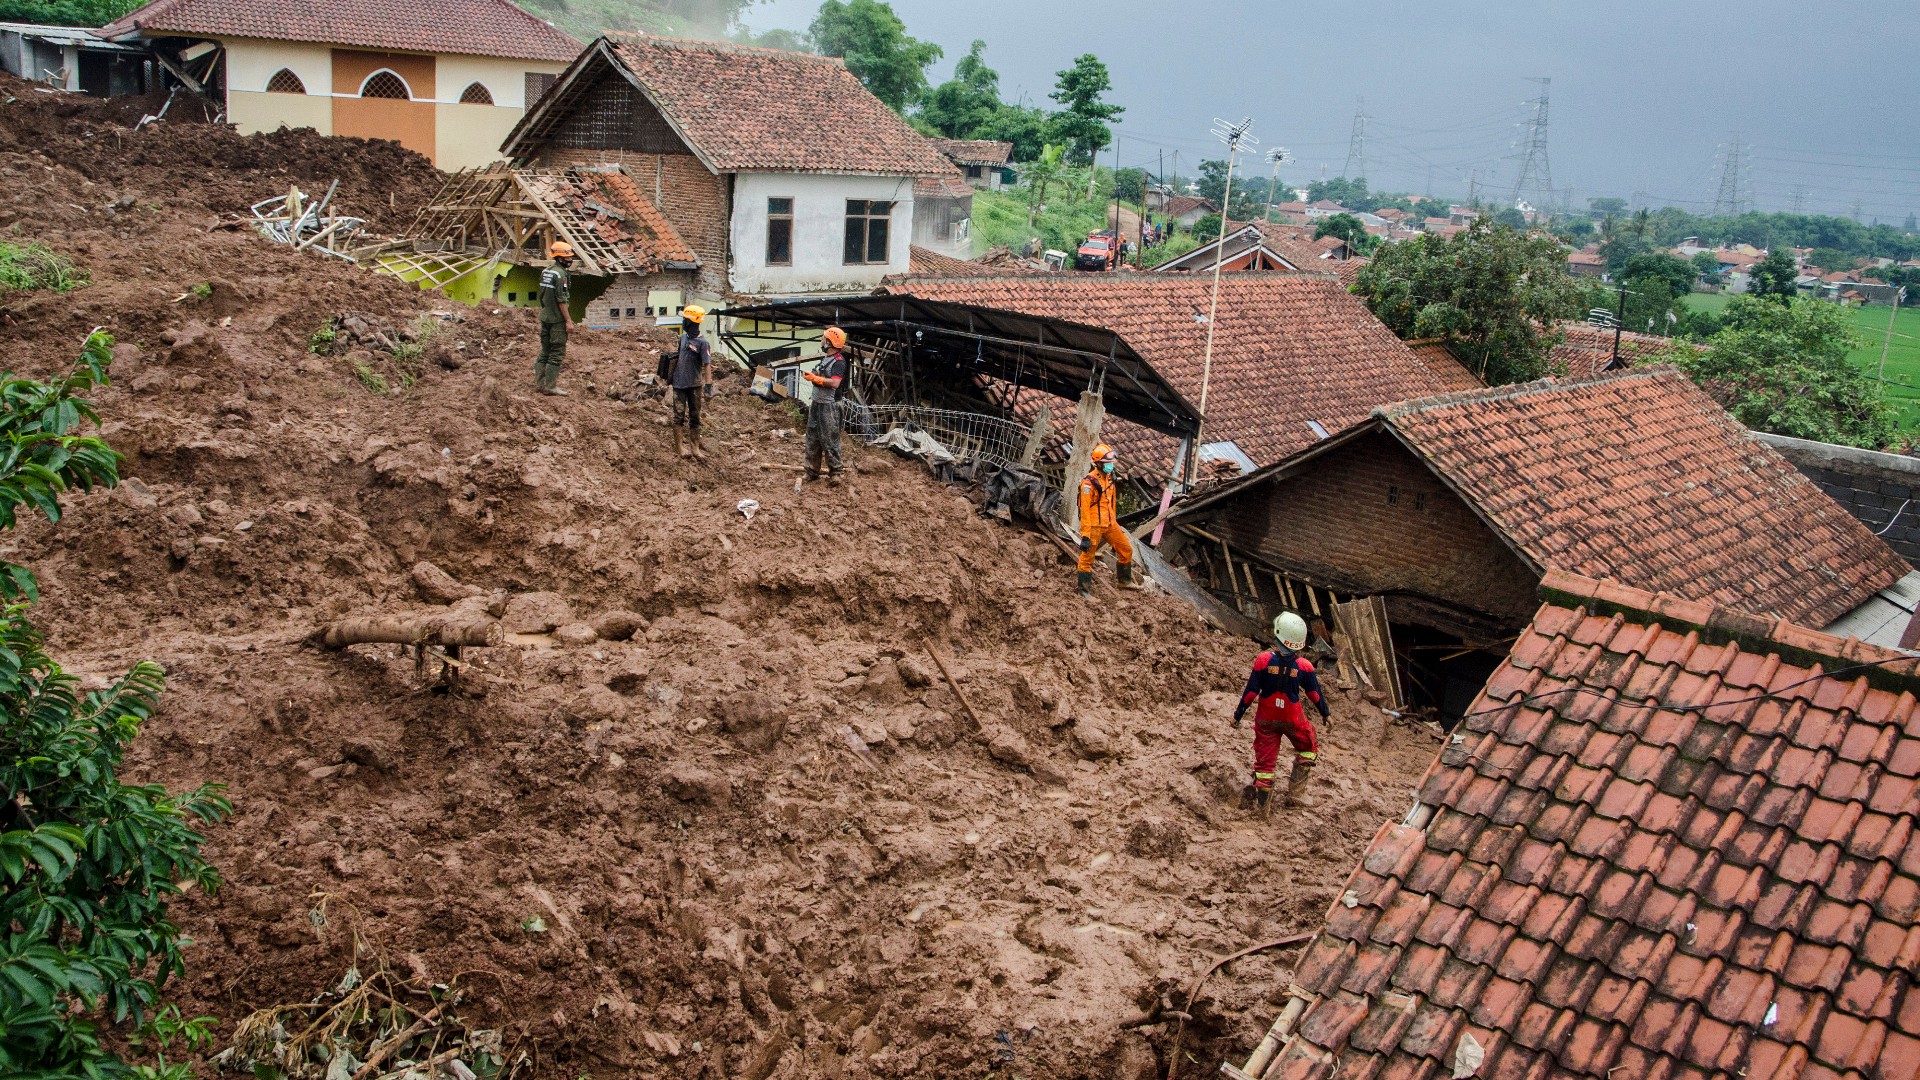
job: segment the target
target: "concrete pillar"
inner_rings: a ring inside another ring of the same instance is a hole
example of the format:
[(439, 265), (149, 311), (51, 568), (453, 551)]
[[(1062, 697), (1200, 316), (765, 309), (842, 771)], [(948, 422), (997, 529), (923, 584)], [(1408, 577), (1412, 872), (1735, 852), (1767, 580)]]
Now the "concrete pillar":
[(1100, 434), (1104, 419), (1104, 403), (1102, 394), (1088, 390), (1081, 395), (1076, 412), (1072, 449), (1063, 480), (1063, 508), (1070, 531), (1077, 533), (1080, 527), (1078, 505), (1078, 485), (1089, 471), (1092, 449), (1100, 440)]
[(79, 48), (74, 45), (68, 45), (63, 48), (63, 60), (65, 79), (65, 89), (72, 90), (80, 90), (80, 75)]

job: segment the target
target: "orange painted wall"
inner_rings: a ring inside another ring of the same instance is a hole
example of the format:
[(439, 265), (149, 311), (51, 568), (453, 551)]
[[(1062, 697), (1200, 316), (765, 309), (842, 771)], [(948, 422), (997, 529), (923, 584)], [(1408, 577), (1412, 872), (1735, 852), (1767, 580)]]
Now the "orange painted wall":
[(334, 135), (376, 139), (390, 139), (433, 160), (436, 152), (435, 62), (434, 56), (369, 52), (335, 49), (332, 53), (333, 81), (337, 93), (356, 93), (369, 74), (386, 67), (406, 80), (415, 101), (337, 97), (333, 99)]

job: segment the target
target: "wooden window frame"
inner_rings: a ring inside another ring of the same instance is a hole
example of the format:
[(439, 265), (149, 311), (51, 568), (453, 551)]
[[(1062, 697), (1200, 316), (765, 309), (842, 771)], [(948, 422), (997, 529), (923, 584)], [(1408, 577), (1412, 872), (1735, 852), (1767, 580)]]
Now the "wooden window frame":
[[(843, 264), (851, 266), (886, 265), (890, 262), (891, 232), (892, 213), (896, 204), (891, 200), (848, 199), (847, 204), (845, 234), (843, 246)], [(880, 257), (874, 258), (877, 238)], [(875, 212), (874, 207), (886, 207), (883, 212)]]
[[(794, 217), (795, 198), (783, 196), (769, 196), (767, 202), (767, 231), (765, 253), (767, 266), (793, 267), (796, 232)], [(775, 222), (783, 222), (786, 227), (786, 255), (784, 259), (775, 258)], [(784, 213), (776, 213), (774, 204), (783, 202), (787, 205)]]

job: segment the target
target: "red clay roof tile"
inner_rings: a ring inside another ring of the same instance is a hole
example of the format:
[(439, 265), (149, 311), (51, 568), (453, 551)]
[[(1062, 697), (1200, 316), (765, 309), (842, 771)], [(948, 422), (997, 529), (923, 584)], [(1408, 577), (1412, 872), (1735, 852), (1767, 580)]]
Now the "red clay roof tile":
[(364, 48), (563, 62), (574, 60), (583, 45), (507, 0), (440, 0), (425, 4), (407, 0), (330, 0), (325, 4), (301, 0), (155, 0), (101, 29), (102, 37), (119, 38), (137, 33), (150, 37), (189, 36), (236, 37), (337, 45)]
[[(1920, 1071), (1920, 992), (1907, 989), (1920, 959), (1920, 864), (1912, 776), (1836, 756), (1836, 747), (1896, 753), (1912, 692), (1920, 689), (1920, 660), (1775, 621), (1554, 572), (1546, 577), (1548, 602), (1463, 721), (1461, 747), (1510, 746), (1516, 730), (1536, 731), (1525, 763), (1494, 777), (1482, 751), (1447, 749), (1422, 788), (1435, 811), (1426, 829), (1384, 828), (1355, 874), (1361, 906), (1398, 925), (1425, 900), (1425, 915), (1410, 945), (1378, 933), (1354, 947), (1323, 932), (1303, 958), (1297, 979), (1311, 990), (1331, 964), (1345, 973), (1347, 990), (1310, 1004), (1280, 1056), (1340, 1076), (1449, 1076), (1460, 1033), (1471, 1031), (1488, 1053), (1477, 1077), (1620, 1076), (1909, 1077)], [(1491, 820), (1521, 788), (1541, 794), (1555, 772), (1532, 768), (1539, 757), (1569, 762), (1558, 795), (1598, 814), (1540, 813), (1521, 833)], [(1589, 695), (1554, 692), (1605, 688), (1632, 655), (1665, 674), (1647, 686), (1665, 709), (1634, 709), (1643, 692), (1596, 710)], [(1705, 734), (1655, 746), (1626, 735), (1655, 711), (1697, 722)], [(1814, 678), (1785, 713), (1725, 704)], [(1506, 707), (1525, 694), (1550, 694), (1528, 709)], [(1701, 794), (1725, 781), (1728, 798), (1717, 805)], [(1329, 923), (1361, 917), (1337, 904)], [(1394, 993), (1392, 1018), (1371, 1016)], [(1555, 640), (1570, 629), (1586, 648)], [(1507, 785), (1493, 799), (1483, 784)]]

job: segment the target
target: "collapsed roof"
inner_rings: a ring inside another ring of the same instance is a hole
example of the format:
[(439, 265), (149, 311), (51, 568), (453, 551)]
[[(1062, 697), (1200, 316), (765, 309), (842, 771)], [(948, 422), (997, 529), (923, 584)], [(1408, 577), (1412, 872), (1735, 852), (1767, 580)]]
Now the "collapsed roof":
[(1554, 572), (1543, 583), (1547, 601), (1468, 711), (1460, 734), (1429, 770), (1408, 823), (1382, 826), (1300, 962), (1292, 1001), (1243, 1071), (1262, 1080), (1346, 1077), (1830, 1077), (1907, 1076), (1920, 1058), (1920, 1012), (1910, 986), (1920, 907), (1920, 841), (1914, 841), (1920, 777), (1919, 659), (1734, 610)]
[(545, 263), (549, 243), (563, 239), (575, 249), (578, 272), (595, 276), (696, 268), (700, 261), (680, 235), (621, 167), (581, 168), (553, 170), (517, 169), (498, 164), (453, 174), (431, 204), (424, 208), (407, 233), (414, 241), (521, 263)]

